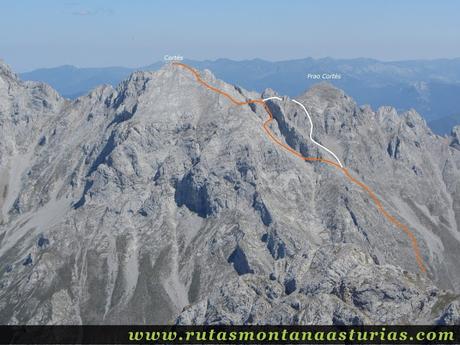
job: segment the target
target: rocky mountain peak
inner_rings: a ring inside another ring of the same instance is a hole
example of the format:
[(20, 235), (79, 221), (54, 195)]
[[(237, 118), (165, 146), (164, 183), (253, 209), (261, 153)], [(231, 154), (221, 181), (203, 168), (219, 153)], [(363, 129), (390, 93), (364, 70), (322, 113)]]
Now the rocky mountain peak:
[(7, 65), (4, 61), (0, 59), (0, 77), (6, 77), (12, 79), (17, 79), (17, 75), (13, 72), (9, 65)]
[(347, 113), (353, 113), (356, 106), (356, 104), (353, 99), (346, 94), (343, 90), (341, 90), (327, 82), (323, 82), (313, 86), (304, 93), (298, 97), (296, 99), (305, 105), (306, 104), (314, 111), (320, 113), (325, 113), (326, 117), (330, 117), (332, 111), (335, 121), (344, 122), (349, 122)]
[(450, 146), (451, 146), (460, 150), (460, 126), (455, 126), (452, 130), (451, 135)]
[(316, 84), (309, 89), (306, 93), (305, 95), (311, 96), (312, 97), (316, 97), (320, 98), (333, 100), (336, 99), (348, 98), (344, 91), (335, 86), (330, 83), (326, 82), (321, 82), (317, 84)]
[(424, 134), (425, 135), (431, 135), (432, 133), (431, 129), (428, 126), (425, 120), (416, 110), (412, 109), (411, 109), (401, 114), (401, 116), (403, 121), (406, 126), (414, 132), (420, 135)]

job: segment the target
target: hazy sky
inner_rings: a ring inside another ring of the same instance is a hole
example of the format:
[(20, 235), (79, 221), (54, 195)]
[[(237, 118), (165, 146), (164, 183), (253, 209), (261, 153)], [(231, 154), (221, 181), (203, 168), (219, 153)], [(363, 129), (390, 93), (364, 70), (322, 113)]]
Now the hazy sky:
[(21, 0), (2, 0), (0, 8), (0, 56), (17, 71), (21, 72), (40, 67), (48, 67), (66, 64), (81, 66), (135, 66), (146, 65), (159, 60), (166, 54), (178, 54), (191, 59), (213, 59), (222, 57), (236, 59), (264, 58), (270, 60), (278, 60), (309, 57), (372, 57), (385, 60), (449, 57), (460, 57), (460, 1), (452, 0), (435, 1), (411, 0), (362, 0), (268, 1), (164, 0), (141, 1), (95, 0), (81, 1)]

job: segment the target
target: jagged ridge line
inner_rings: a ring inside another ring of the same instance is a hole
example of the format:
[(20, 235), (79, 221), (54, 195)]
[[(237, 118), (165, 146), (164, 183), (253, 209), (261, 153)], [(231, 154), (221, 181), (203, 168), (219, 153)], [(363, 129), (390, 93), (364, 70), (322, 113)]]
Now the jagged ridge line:
[(337, 163), (326, 159), (311, 157), (306, 157), (301, 154), (279, 140), (268, 127), (274, 118), (264, 99), (256, 99), (245, 101), (239, 101), (235, 99), (227, 93), (203, 81), (199, 73), (191, 67), (185, 64), (177, 62), (171, 64), (183, 67), (192, 73), (197, 81), (205, 87), (227, 98), (233, 103), (237, 105), (247, 105), (253, 103), (262, 104), (269, 117), (263, 124), (263, 129), (271, 140), (297, 157), (305, 161), (318, 161), (333, 166), (342, 171), (347, 178), (366, 192), (373, 201), (378, 209), (387, 220), (401, 229), (410, 238), (416, 261), (420, 269), (424, 274), (427, 271), (422, 257), (421, 256), (417, 240), (412, 231), (405, 225), (400, 222), (386, 211), (374, 192), (369, 187), (352, 176), (348, 170)]
[[(343, 165), (338, 157), (334, 152), (313, 139), (313, 123), (312, 119), (305, 106), (301, 103), (294, 99), (290, 100), (300, 106), (304, 111), (306, 114), (310, 124), (309, 138), (313, 143), (327, 152), (333, 156), (340, 166), (343, 169)], [(275, 96), (271, 97), (265, 98), (262, 100), (265, 102), (269, 100), (277, 100), (282, 101), (282, 98)]]

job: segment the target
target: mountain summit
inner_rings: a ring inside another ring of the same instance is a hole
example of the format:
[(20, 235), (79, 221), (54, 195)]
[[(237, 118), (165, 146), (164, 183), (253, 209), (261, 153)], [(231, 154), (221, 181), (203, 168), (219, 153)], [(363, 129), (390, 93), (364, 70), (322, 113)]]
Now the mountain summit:
[[(319, 162), (305, 162), (273, 143), (261, 127), (269, 115), (261, 104), (234, 105), (228, 98), (202, 86), (188, 70), (168, 64), (156, 72), (136, 72), (116, 87), (103, 86), (70, 102), (44, 84), (14, 80), (4, 66), (0, 70), (0, 211), (0, 321), (5, 324), (121, 324), (212, 323), (252, 324), (267, 323), (347, 323), (459, 323), (459, 294), (460, 155), (457, 135), (447, 140), (434, 134), (414, 110), (399, 115), (394, 108), (359, 107), (346, 93), (323, 83), (295, 99), (305, 105), (313, 121), (313, 139), (335, 151), (353, 177), (371, 187), (393, 218), (408, 226), (416, 238), (428, 272), (420, 272), (408, 235), (387, 220), (363, 190), (348, 180), (340, 170)], [(305, 156), (331, 158), (309, 140), (310, 125), (306, 114), (286, 96), (266, 103), (274, 118), (271, 128), (280, 141)], [(226, 83), (207, 71), (200, 74), (204, 81), (242, 102), (262, 96)], [(264, 97), (276, 92), (265, 90)]]

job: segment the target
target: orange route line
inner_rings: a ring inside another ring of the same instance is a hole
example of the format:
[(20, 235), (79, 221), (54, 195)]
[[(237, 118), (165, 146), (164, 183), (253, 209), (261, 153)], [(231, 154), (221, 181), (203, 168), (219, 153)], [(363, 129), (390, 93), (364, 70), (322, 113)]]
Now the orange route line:
[(268, 115), (268, 119), (263, 122), (263, 129), (269, 138), (272, 141), (295, 156), (305, 161), (314, 161), (321, 162), (339, 169), (350, 181), (358, 186), (364, 191), (365, 191), (372, 200), (377, 208), (387, 220), (400, 229), (409, 237), (415, 257), (417, 263), (421, 271), (425, 274), (426, 270), (423, 258), (422, 258), (416, 237), (409, 228), (387, 212), (374, 192), (366, 185), (352, 176), (349, 171), (349, 170), (335, 162), (327, 159), (311, 157), (306, 157), (278, 139), (274, 133), (270, 130), (269, 125), (273, 120), (273, 116), (269, 108), (263, 99), (252, 99), (245, 101), (239, 101), (227, 93), (205, 82), (201, 77), (198, 71), (191, 67), (185, 64), (177, 62), (173, 62), (172, 64), (186, 69), (192, 73), (197, 81), (199, 83), (206, 88), (211, 90), (227, 98), (234, 104), (240, 106), (251, 104), (262, 104)]

